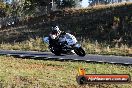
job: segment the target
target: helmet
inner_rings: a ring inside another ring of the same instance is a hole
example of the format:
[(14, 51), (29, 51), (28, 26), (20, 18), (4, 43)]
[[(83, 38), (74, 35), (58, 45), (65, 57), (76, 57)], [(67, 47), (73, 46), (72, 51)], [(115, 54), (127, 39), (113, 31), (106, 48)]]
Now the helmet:
[(54, 26), (56, 27), (52, 27), (52, 34), (60, 34), (62, 32), (60, 31), (58, 26)]

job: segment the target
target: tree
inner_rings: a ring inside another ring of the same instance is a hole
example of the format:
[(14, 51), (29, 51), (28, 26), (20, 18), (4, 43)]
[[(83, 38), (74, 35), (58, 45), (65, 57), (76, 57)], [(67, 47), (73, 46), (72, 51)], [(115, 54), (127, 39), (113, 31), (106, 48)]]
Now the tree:
[(81, 0), (57, 0), (56, 3), (58, 8), (69, 8), (76, 7), (80, 1)]
[(0, 3), (0, 17), (5, 17), (6, 15), (6, 10), (5, 12), (6, 8), (6, 4), (4, 3), (5, 2), (1, 0)]
[[(25, 9), (28, 8), (27, 12), (34, 11), (34, 15), (36, 13), (40, 15), (50, 12), (51, 8), (50, 4), (51, 0), (26, 0), (25, 3)], [(27, 4), (28, 1), (29, 4)]]
[[(5, 2), (7, 6), (6, 8), (8, 15), (13, 16), (21, 16), (19, 17), (23, 16), (21, 17), (28, 16), (37, 16), (42, 15), (48, 13), (53, 10), (54, 6), (56, 9), (55, 10), (59, 8), (69, 8), (79, 6), (79, 4), (80, 0), (10, 0), (11, 1), (9, 4), (9, 0), (4, 0), (2, 1)], [(56, 8), (57, 5), (58, 8)]]
[(15, 15), (20, 16), (29, 16), (27, 15), (32, 16), (37, 15), (35, 14), (39, 12), (36, 12), (39, 10), (40, 13), (42, 13), (46, 11), (41, 8), (46, 8), (46, 7), (50, 1), (51, 0), (12, 0), (12, 3), (11, 1), (10, 5), (8, 9), (8, 13), (9, 12)]

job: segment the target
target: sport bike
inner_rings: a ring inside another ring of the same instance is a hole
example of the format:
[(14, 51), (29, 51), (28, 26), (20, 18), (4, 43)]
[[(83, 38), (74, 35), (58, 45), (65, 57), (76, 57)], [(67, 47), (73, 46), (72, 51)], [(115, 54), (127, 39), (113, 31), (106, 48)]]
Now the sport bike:
[(51, 37), (45, 37), (44, 36), (43, 41), (49, 45), (49, 48), (51, 52), (58, 56), (62, 54), (69, 54), (71, 51), (76, 53), (77, 55), (81, 56), (85, 56), (86, 55), (84, 50), (78, 42), (76, 38), (75, 39), (75, 35), (74, 37), (73, 35), (69, 33), (65, 33), (65, 35), (59, 37), (59, 38), (57, 42), (58, 43), (55, 43), (51, 45), (49, 43), (50, 40), (48, 39)]

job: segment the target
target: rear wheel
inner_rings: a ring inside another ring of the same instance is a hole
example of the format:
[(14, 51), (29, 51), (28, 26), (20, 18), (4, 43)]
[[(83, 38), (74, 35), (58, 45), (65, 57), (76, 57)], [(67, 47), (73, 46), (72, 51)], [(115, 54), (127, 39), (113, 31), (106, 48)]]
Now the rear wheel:
[(74, 50), (77, 55), (81, 56), (85, 56), (86, 54), (84, 50), (83, 51), (82, 47), (78, 47), (80, 48), (77, 48)]

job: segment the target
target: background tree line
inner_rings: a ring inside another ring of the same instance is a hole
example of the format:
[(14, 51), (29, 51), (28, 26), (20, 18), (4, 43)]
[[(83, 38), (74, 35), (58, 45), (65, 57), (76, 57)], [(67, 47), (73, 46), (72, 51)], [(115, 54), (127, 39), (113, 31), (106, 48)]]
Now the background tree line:
[[(84, 0), (0, 0), (0, 11), (2, 14), (1, 13), (0, 17), (4, 16), (2, 17), (9, 16), (22, 16), (20, 17), (25, 16), (39, 16), (44, 14), (48, 14), (50, 12), (54, 10), (68, 8), (77, 7), (81, 7), (81, 2)], [(87, 2), (88, 4), (89, 2), (89, 6), (91, 6), (99, 4), (108, 4), (110, 3), (121, 2), (125, 0), (86, 0)], [(130, 0), (126, 0), (124, 1), (128, 1)]]

